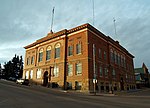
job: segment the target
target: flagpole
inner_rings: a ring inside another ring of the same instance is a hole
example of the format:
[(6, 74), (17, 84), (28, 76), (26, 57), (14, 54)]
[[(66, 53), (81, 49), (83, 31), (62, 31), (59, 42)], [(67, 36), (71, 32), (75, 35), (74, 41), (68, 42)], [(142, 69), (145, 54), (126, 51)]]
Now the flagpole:
[(54, 32), (52, 31), (53, 25), (54, 12), (55, 7), (53, 7), (52, 14), (52, 19), (51, 24), (51, 28), (50, 32)]

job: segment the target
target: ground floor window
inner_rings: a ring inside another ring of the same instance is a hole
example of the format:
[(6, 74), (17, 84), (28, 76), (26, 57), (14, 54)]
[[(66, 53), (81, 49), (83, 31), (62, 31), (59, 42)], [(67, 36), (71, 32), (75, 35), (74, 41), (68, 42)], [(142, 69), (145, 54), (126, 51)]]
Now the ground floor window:
[(106, 92), (109, 92), (109, 85), (110, 84), (106, 83)]
[(30, 79), (34, 78), (33, 77), (33, 70), (31, 70), (30, 73)]
[(67, 89), (70, 90), (72, 89), (72, 82), (67, 82)]
[(37, 79), (41, 78), (41, 72), (42, 74), (41, 69), (38, 69), (37, 72), (36, 77)]
[(81, 82), (76, 81), (75, 84), (75, 90), (81, 90), (82, 84)]
[(29, 79), (29, 71), (26, 71), (25, 78), (25, 79)]
[(117, 84), (115, 83), (114, 87), (114, 91), (117, 91)]

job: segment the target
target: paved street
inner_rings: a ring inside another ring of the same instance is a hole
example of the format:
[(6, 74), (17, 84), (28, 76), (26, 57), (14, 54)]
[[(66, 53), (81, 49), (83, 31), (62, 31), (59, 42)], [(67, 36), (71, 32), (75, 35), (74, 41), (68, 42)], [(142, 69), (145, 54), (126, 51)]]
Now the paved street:
[(39, 86), (28, 86), (18, 85), (12, 82), (1, 80), (0, 81), (0, 108), (51, 108), (49, 107), (54, 108), (124, 108), (149, 108), (150, 106), (150, 96), (144, 96), (140, 95), (136, 96), (132, 95), (126, 96), (105, 96), (97, 95), (99, 96), (94, 96), (90, 94), (73, 93), (69, 92), (70, 93), (61, 91), (63, 90), (58, 90), (47, 88), (46, 88)]

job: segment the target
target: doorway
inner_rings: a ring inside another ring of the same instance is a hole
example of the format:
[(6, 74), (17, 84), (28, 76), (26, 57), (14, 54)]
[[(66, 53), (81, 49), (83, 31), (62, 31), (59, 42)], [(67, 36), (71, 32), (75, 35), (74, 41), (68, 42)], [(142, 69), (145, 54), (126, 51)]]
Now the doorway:
[(124, 90), (124, 84), (123, 77), (121, 77), (120, 82), (121, 90)]
[(47, 86), (48, 84), (48, 71), (46, 71), (44, 72), (43, 81), (43, 86)]

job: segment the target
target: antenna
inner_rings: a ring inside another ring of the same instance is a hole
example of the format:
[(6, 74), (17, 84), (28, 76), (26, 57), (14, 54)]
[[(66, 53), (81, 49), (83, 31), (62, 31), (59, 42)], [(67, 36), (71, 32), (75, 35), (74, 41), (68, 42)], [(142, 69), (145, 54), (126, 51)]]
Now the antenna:
[(52, 34), (53, 30), (52, 32), (53, 24), (54, 12), (55, 7), (53, 7), (52, 14), (51, 27), (50, 33), (51, 32)]
[(95, 18), (94, 9), (94, 0), (92, 0), (93, 8), (93, 26), (94, 24), (94, 16)]
[(116, 27), (116, 22), (115, 24), (116, 21), (114, 17), (113, 19), (114, 25), (114, 29), (115, 35), (117, 38)]

